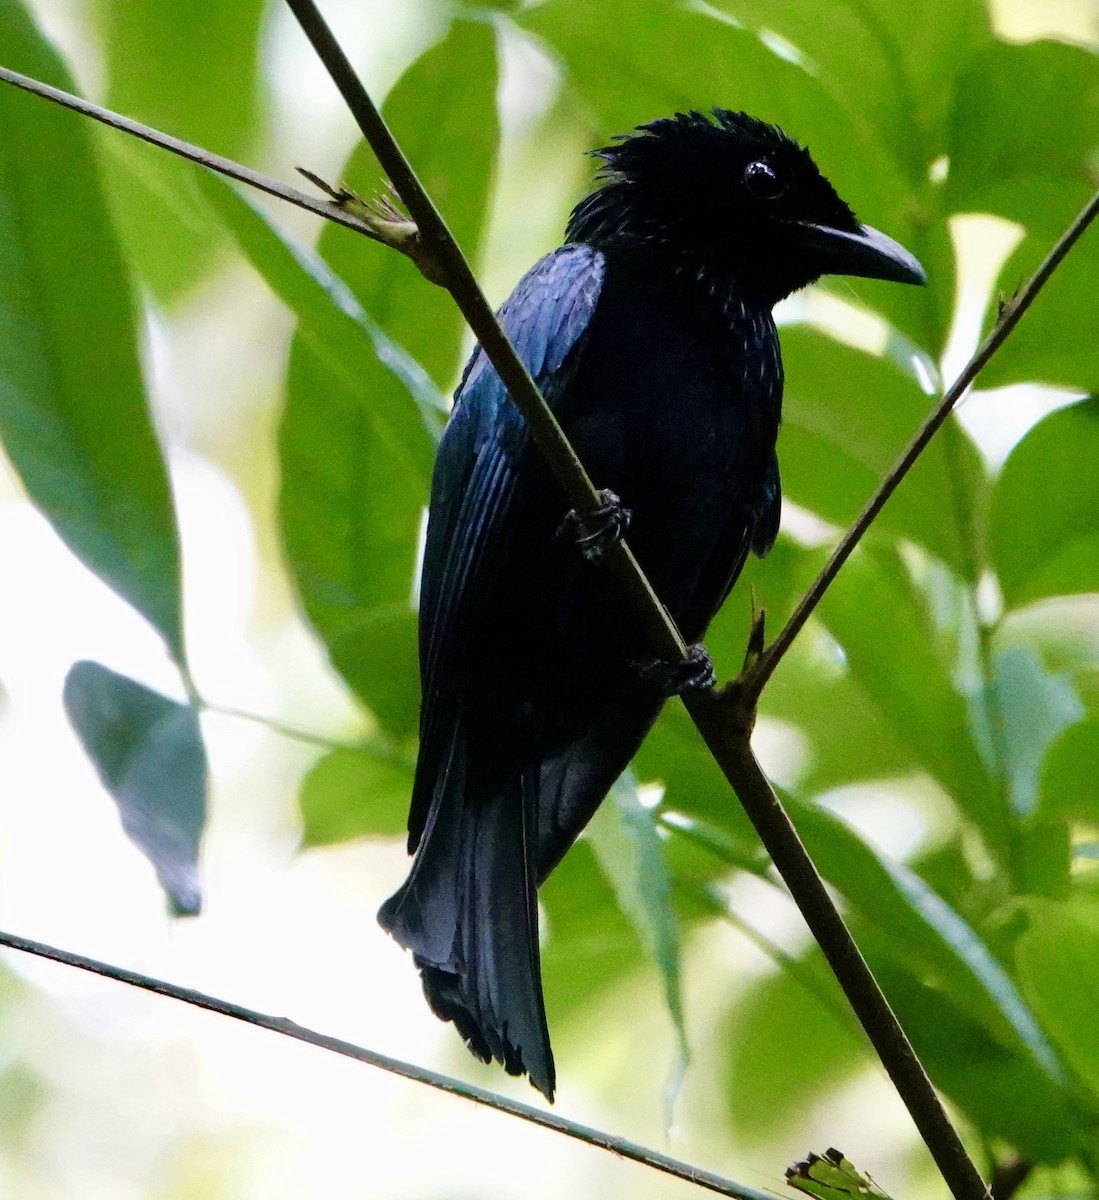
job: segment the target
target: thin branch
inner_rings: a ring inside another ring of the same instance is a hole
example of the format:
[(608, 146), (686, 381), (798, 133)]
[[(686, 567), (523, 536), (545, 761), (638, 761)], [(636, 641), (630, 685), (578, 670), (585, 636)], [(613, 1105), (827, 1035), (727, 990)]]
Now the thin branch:
[(0, 930), (0, 945), (88, 972), (246, 1023), (357, 1061), (518, 1118), (643, 1165), (733, 1200), (775, 1200), (775, 1197), (655, 1151), (628, 1140), (449, 1077), (304, 1027), (286, 1018), (276, 1017), (130, 970)]
[[(572, 507), (583, 513), (598, 508), (600, 501), (593, 484), (529, 374), (499, 324), (459, 246), (312, 0), (285, 0), (325, 66), (395, 190), (420, 231), (425, 253), (435, 259), (436, 269), (529, 426), (533, 438), (546, 459)], [(619, 541), (606, 560), (647, 629), (656, 653), (670, 661), (680, 661), (688, 651), (682, 638), (625, 542)]]
[(730, 705), (713, 691), (684, 698), (691, 715), (769, 853), (888, 1075), (956, 1200), (985, 1200), (989, 1191), (951, 1122), (921, 1062), (840, 915), (793, 824), (755, 758), (742, 722), (731, 718)]
[[(742, 686), (720, 696), (712, 690), (683, 697), (686, 707), (744, 807), (805, 918), (956, 1200), (985, 1200), (988, 1192), (900, 1025), (857, 948), (789, 818), (751, 752), (750, 736), (755, 714), (755, 696)], [(286, 0), (344, 99), (399, 196), (419, 228), (427, 251), (435, 255), (438, 271), (530, 428), (535, 440), (573, 506), (583, 511), (598, 506), (594, 487), (557, 422), (490, 309), (463, 254), (312, 0)], [(617, 573), (638, 616), (645, 619), (657, 653), (670, 659), (682, 658), (686, 648), (676, 628), (624, 542), (619, 541), (606, 561)]]
[(1054, 271), (1099, 213), (1099, 192), (1096, 192), (1051, 250), (1027, 284), (1003, 307), (993, 328), (916, 434), (897, 462), (887, 474), (850, 529), (837, 545), (828, 561), (777, 637), (751, 672), (751, 685), (757, 697), (778, 664), (820, 602), (829, 586), (893, 493), (911, 469), (958, 402), (1021, 319)]
[(0, 65), (0, 80), (184, 158), (230, 178), (386, 244), (386, 240), (365, 220), (338, 203), (319, 200), (238, 163), (164, 133), (81, 98)]

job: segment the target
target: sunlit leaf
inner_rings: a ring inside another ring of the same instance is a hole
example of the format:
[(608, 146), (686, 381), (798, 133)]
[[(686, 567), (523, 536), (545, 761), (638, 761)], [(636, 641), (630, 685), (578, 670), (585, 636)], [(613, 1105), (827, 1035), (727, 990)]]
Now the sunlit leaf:
[[(245, 159), (257, 140), (263, 105), (259, 77), (260, 27), (266, 7), (264, 0), (192, 0), (168, 6), (156, 0), (96, 0), (97, 17), (103, 34), (109, 107), (233, 159)], [(112, 171), (108, 182), (124, 236), (144, 278), (167, 300), (202, 276), (219, 244), (217, 223), (192, 202), (182, 214), (176, 193), (193, 198), (195, 168), (157, 150), (141, 148), (126, 156), (133, 169)]]
[(1011, 453), (993, 490), (989, 526), (989, 549), (1006, 602), (1016, 607), (1041, 597), (1099, 590), (1099, 507), (1095, 505), (1093, 481), (1099, 472), (1099, 400), (1092, 398), (1054, 412), (1042, 420)]
[(408, 758), (388, 749), (365, 745), (360, 748), (338, 748), (323, 756), (312, 768), (303, 782), (299, 800), (303, 824), (303, 844), (308, 847), (342, 842), (363, 836), (397, 836), (405, 833), (414, 766)]
[(1094, 1019), (1093, 994), (1088, 982), (1095, 979), (1099, 970), (1099, 908), (1093, 899), (1062, 902), (1028, 899), (1024, 908), (1030, 919), (1028, 927), (1016, 944), (1016, 961), (1021, 986), (1069, 1065), (1090, 1089), (1095, 1103), (1099, 1103), (1099, 1026)]
[[(70, 548), (156, 627), (177, 657), (182, 656), (178, 538), (166, 472), (146, 403), (136, 347), (137, 329), (129, 282), (103, 196), (89, 125), (70, 113), (6, 86), (0, 92), (0, 326), (0, 436), (29, 494)], [(0, 62), (70, 91), (76, 89), (64, 66), (15, 0), (0, 0)]]
[(66, 680), (64, 695), (66, 711), (105, 788), (117, 804), (125, 832), (153, 865), (175, 915), (196, 915), (202, 906), (197, 862), (206, 813), (207, 762), (196, 709), (176, 702), (97, 663), (83, 660), (72, 667)]
[[(948, 196), (957, 210), (993, 212), (1020, 223), (1029, 233), (1001, 272), (999, 289), (986, 316), (986, 325), (995, 320), (997, 300), (1008, 297), (1027, 279), (1095, 188), (1099, 133), (1099, 57), (1083, 48), (1047, 40), (1023, 45), (996, 43), (974, 58), (960, 79), (953, 115)], [(1099, 371), (1093, 351), (1099, 324), (1092, 301), (1094, 280), (1099, 269), (1099, 236), (1088, 232), (1053, 277), (981, 377), (983, 387), (1035, 380), (1081, 390), (1099, 390)]]
[[(850, 525), (884, 475), (891, 468), (931, 408), (931, 400), (918, 389), (913, 380), (887, 360), (845, 347), (810, 329), (799, 326), (782, 330), (783, 355), (787, 382), (783, 426), (779, 444), (785, 488), (790, 498), (843, 528)], [(988, 476), (969, 437), (955, 424), (940, 432), (883, 510), (876, 528), (919, 543), (948, 563), (957, 574), (973, 581), (977, 566), (974, 542), (987, 502)]]

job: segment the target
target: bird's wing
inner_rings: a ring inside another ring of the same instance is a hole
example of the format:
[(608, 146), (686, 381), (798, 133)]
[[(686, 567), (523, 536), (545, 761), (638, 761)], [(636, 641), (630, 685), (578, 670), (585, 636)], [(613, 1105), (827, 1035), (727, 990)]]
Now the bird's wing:
[[(470, 620), (490, 572), (500, 567), (500, 545), (506, 540), (515, 486), (515, 466), (526, 440), (526, 424), (482, 350), (478, 349), (470, 360), (456, 394), (456, 406), (441, 443), (434, 472), (420, 595), (420, 652), (422, 692), (421, 749), (409, 820), (409, 849), (416, 849), (435, 793), (434, 781), (448, 754), (447, 731), (452, 725), (454, 659), (465, 648)], [(503, 327), (529, 371), (552, 406), (570, 372), (570, 355), (584, 337), (600, 293), (604, 271), (603, 255), (589, 246), (568, 245), (544, 257), (522, 279), (498, 315)]]

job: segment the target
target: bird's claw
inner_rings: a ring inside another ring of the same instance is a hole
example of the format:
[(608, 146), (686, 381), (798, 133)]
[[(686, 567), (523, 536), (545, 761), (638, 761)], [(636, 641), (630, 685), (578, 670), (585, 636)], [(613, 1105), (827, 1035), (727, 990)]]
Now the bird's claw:
[(667, 699), (691, 691), (700, 691), (712, 688), (717, 680), (713, 660), (702, 644), (691, 645), (684, 659), (674, 662), (660, 659), (632, 662), (631, 665), (643, 686), (654, 690)]
[(624, 536), (630, 525), (632, 513), (612, 490), (604, 489), (597, 493), (600, 502), (598, 507), (583, 513), (573, 509), (568, 512), (558, 530), (558, 536), (570, 538), (576, 545), (587, 562), (596, 565), (601, 563), (607, 551)]

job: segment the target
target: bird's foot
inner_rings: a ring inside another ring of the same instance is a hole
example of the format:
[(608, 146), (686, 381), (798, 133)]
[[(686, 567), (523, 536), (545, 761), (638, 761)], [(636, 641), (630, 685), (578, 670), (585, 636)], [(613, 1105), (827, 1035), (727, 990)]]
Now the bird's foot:
[(568, 512), (558, 530), (558, 536), (572, 539), (587, 562), (596, 565), (601, 563), (607, 551), (624, 536), (630, 525), (632, 513), (612, 490), (604, 489), (597, 492), (600, 502), (599, 506), (589, 511), (581, 513), (574, 509)]
[(668, 698), (691, 691), (699, 691), (714, 687), (716, 676), (713, 661), (703, 645), (697, 644), (690, 647), (685, 658), (675, 662), (659, 659), (644, 661), (635, 661), (630, 664), (642, 685)]

